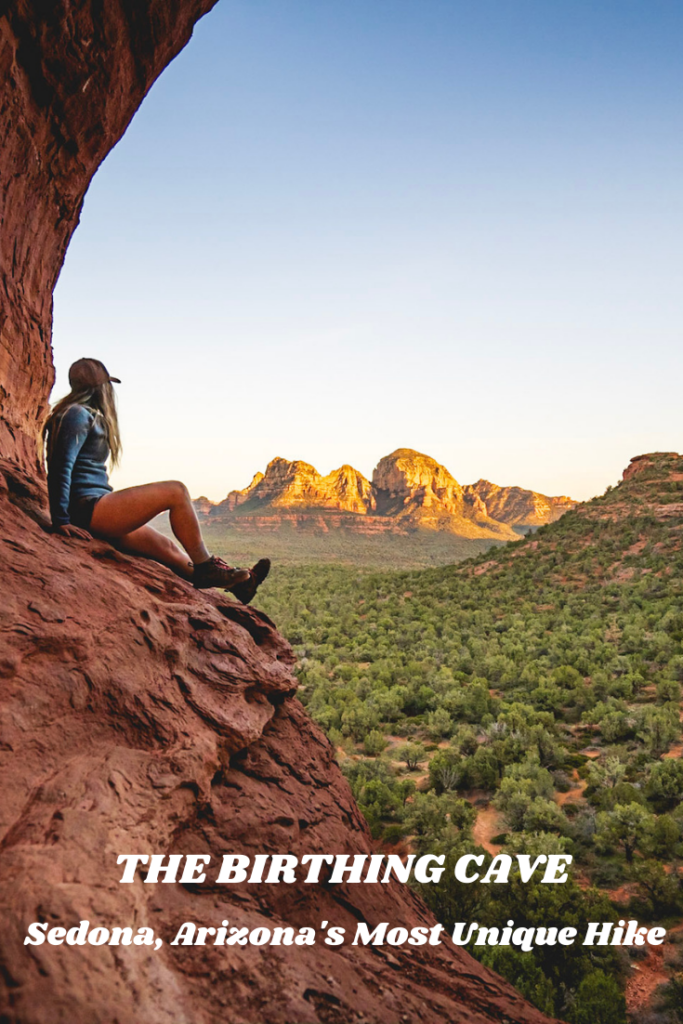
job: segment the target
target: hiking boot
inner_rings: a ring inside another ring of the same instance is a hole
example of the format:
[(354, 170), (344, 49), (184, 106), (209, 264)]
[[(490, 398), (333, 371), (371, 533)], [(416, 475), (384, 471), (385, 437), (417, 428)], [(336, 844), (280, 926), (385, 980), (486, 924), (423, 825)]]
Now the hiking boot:
[(249, 604), (255, 594), (257, 589), (267, 576), (270, 570), (271, 562), (267, 557), (258, 561), (252, 568), (249, 573), (249, 578), (244, 582), (239, 584), (232, 588), (232, 594), (243, 604)]
[(250, 570), (232, 567), (217, 556), (213, 556), (207, 560), (193, 566), (192, 583), (196, 589), (204, 589), (216, 587), (232, 591), (235, 586), (249, 581), (251, 575)]

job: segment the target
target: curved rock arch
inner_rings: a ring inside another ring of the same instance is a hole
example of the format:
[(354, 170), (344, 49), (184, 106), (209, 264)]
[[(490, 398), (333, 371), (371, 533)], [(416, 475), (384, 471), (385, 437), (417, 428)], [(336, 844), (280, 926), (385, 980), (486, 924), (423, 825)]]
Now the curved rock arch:
[(62, 0), (11, 0), (0, 20), (0, 151), (3, 157), (0, 178), (0, 454), (35, 472), (38, 466), (36, 440), (54, 378), (51, 350), (52, 294), (91, 179), (105, 156), (119, 140), (155, 79), (190, 39), (195, 22), (215, 5), (216, 0), (109, 0), (105, 3)]
[(371, 840), (327, 740), (293, 698), (292, 652), (264, 615), (196, 592), (159, 567), (120, 555), (104, 543), (71, 544), (44, 530), (37, 437), (54, 377), (51, 351), (52, 293), (92, 175), (123, 133), (156, 77), (190, 38), (193, 25), (217, 0), (10, 0), (0, 15), (0, 566), (4, 581), (0, 612), (0, 769), (4, 781), (0, 809), (0, 1011), (10, 1024), (110, 1024), (114, 1019), (145, 1024), (208, 1024), (225, 1017), (255, 1024), (452, 1022), (542, 1024), (547, 1020), (507, 984), (461, 951), (448, 946), (408, 949), (301, 947), (292, 952), (203, 947), (145, 954), (137, 948), (23, 947), (28, 922), (47, 918), (70, 926), (85, 918), (102, 925), (153, 924), (169, 938), (185, 919), (208, 925), (234, 915), (250, 925), (358, 922), (432, 923), (424, 906), (403, 886), (269, 886), (255, 890), (118, 884), (117, 852), (209, 852), (217, 862), (223, 852), (369, 852)]

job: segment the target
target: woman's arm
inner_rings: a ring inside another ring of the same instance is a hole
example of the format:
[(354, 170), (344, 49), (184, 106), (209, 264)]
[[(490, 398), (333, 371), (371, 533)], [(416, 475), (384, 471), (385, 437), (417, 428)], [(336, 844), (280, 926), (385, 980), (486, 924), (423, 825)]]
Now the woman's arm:
[(72, 474), (75, 461), (88, 435), (94, 420), (92, 415), (84, 406), (74, 405), (67, 409), (52, 429), (56, 432), (51, 440), (48, 461), (48, 490), (51, 516), (53, 527), (59, 529), (70, 524), (69, 508)]

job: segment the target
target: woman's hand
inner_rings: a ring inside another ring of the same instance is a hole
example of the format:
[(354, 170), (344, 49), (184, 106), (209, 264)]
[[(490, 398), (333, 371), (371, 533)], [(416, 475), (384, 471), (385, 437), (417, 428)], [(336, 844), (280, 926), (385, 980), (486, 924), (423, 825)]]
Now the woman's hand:
[(86, 530), (75, 526), (71, 524), (65, 524), (57, 527), (54, 532), (66, 537), (71, 538), (80, 539), (88, 541), (92, 540), (92, 535)]

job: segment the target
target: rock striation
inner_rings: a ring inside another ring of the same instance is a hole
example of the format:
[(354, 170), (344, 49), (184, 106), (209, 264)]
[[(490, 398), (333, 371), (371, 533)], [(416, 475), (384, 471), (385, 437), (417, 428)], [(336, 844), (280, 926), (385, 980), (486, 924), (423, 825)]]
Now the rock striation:
[(467, 485), (463, 490), (468, 499), (474, 502), (479, 500), (481, 510), (490, 517), (522, 529), (535, 528), (554, 522), (577, 506), (578, 502), (566, 496), (550, 497), (537, 492), (516, 487), (501, 487), (482, 479), (471, 485)]
[[(100, 926), (148, 926), (167, 941), (185, 920), (209, 926), (225, 919), (248, 926), (378, 923), (432, 923), (424, 906), (401, 885), (319, 887), (182, 885), (119, 884), (118, 853), (208, 853), (217, 861), (224, 852), (368, 853), (372, 842), (327, 740), (296, 701), (292, 651), (265, 616), (216, 594), (197, 593), (160, 566), (122, 555), (104, 542), (67, 541), (46, 529), (46, 494), (35, 440), (53, 376), (50, 352), (51, 294), (92, 173), (121, 135), (155, 77), (187, 41), (194, 23), (214, 0), (112, 0), (106, 4), (61, 0), (39, 5), (13, 0), (0, 13), (0, 397), (0, 569), (3, 585), (0, 607), (0, 905), (0, 1016), (5, 1024), (209, 1024), (226, 1018), (244, 1024), (453, 1021), (542, 1024), (545, 1018), (503, 981), (461, 951), (448, 946), (392, 949), (345, 946), (260, 949), (253, 947), (139, 947), (22, 945), (30, 921), (69, 928), (83, 919)], [(344, 471), (339, 487), (354, 492), (354, 476)]]
[(415, 509), (426, 509), (435, 508), (461, 516), (464, 510), (463, 489), (445, 468), (430, 457), (409, 449), (402, 448), (381, 459), (373, 473), (373, 485), (382, 495), (381, 506), (403, 512)]
[(265, 474), (257, 473), (248, 487), (241, 491), (231, 491), (224, 501), (214, 506), (216, 513), (229, 512), (248, 503), (250, 510), (261, 510), (267, 507), (275, 509), (318, 508), (349, 512), (364, 515), (374, 510), (375, 501), (370, 482), (350, 465), (345, 465), (323, 477), (312, 465), (302, 461), (290, 462), (281, 458), (275, 458), (268, 464)]
[(500, 540), (516, 540), (516, 535), (507, 525), (491, 517), (477, 504), (467, 501), (463, 489), (447, 469), (432, 458), (409, 449), (399, 449), (380, 460), (373, 473), (373, 486), (377, 494), (378, 510), (422, 528), (447, 531), (468, 538), (489, 538)]

